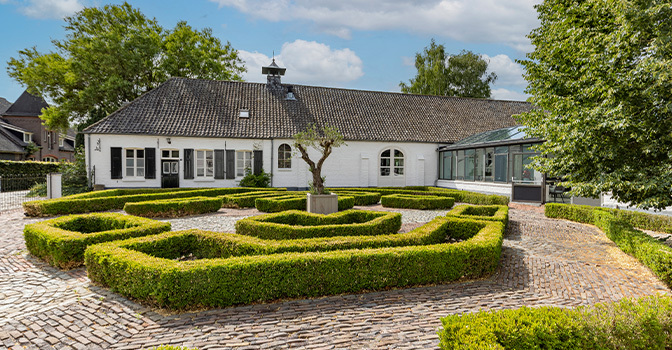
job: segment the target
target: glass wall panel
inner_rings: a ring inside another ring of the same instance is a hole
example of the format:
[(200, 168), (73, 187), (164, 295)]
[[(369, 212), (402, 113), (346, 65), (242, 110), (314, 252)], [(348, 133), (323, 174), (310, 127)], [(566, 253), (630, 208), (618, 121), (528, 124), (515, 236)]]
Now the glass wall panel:
[(463, 150), (459, 150), (458, 152), (457, 150), (456, 172), (456, 179), (459, 180), (464, 180), (464, 159), (465, 155)]
[(484, 175), (484, 180), (487, 182), (492, 182), (494, 177), (494, 148), (486, 148), (485, 153)]
[(504, 183), (508, 182), (508, 153), (504, 153), (502, 154), (495, 154), (495, 179), (494, 177), (495, 182), (504, 182)]
[(453, 153), (455, 152), (449, 151), (441, 152), (439, 173), (440, 172), (439, 179), (450, 180), (454, 179), (453, 174)]
[(473, 149), (469, 149), (464, 151), (465, 156), (464, 157), (464, 180), (468, 180), (473, 181), (474, 179), (474, 162), (475, 150)]
[(477, 149), (475, 153), (475, 166), (474, 177), (475, 181), (484, 181), (484, 149)]

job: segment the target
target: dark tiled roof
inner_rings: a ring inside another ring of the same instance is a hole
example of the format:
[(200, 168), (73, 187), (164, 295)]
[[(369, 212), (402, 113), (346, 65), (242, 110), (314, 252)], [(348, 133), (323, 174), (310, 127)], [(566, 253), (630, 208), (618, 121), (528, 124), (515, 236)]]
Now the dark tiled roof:
[(0, 115), (1, 115), (13, 104), (4, 98), (0, 97)]
[(0, 152), (7, 153), (23, 153), (25, 144), (23, 140), (19, 140), (17, 137), (7, 130), (4, 127), (0, 126)]
[(42, 108), (49, 107), (45, 100), (41, 97), (30, 94), (28, 91), (24, 91), (22, 94), (2, 115), (13, 116), (37, 116), (41, 115)]
[[(175, 136), (244, 138), (288, 138), (305, 129), (311, 123), (321, 126), (327, 124), (337, 127), (347, 140), (448, 143), (457, 141), (475, 133), (517, 125), (512, 116), (532, 109), (529, 103), (521, 102), (405, 94), (293, 85), (296, 101), (286, 100), (286, 87), (281, 89), (270, 89), (267, 84), (173, 78), (118, 110), (99, 122), (85, 129), (84, 133), (123, 134), (141, 134)], [(239, 109), (250, 109), (250, 119), (239, 119)]]

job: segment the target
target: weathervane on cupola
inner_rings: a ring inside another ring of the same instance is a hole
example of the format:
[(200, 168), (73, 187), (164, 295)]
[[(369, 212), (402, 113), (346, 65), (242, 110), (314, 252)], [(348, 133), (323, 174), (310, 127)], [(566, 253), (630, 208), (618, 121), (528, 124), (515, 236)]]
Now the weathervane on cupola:
[(267, 75), (267, 84), (269, 88), (277, 89), (282, 88), (280, 75), (281, 76), (285, 74), (286, 68), (279, 67), (276, 63), (274, 57), (274, 51), (273, 56), (272, 63), (268, 66), (262, 66), (262, 74)]

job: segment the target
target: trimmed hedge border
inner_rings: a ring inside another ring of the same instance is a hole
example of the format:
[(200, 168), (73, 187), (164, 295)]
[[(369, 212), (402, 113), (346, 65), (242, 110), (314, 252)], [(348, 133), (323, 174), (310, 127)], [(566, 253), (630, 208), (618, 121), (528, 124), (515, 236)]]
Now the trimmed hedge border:
[(617, 213), (612, 209), (598, 208), (586, 206), (553, 203), (545, 205), (545, 216), (552, 218), (560, 218), (595, 225), (599, 228), (624, 252), (635, 257), (642, 263), (653, 271), (655, 275), (669, 287), (672, 287), (672, 248), (641, 231), (634, 228), (625, 218), (630, 216)]
[[(289, 210), (301, 210), (306, 211), (307, 203), (306, 192), (296, 194), (288, 194), (284, 196), (280, 196), (267, 198), (257, 198), (255, 201), (255, 205), (256, 209), (262, 212), (271, 213), (279, 212)], [(355, 204), (355, 199), (350, 196), (338, 196), (338, 210), (341, 211), (353, 208)]]
[(0, 176), (33, 176), (46, 175), (44, 174), (59, 172), (60, 167), (60, 163), (33, 161), (18, 161), (0, 160)]
[(381, 205), (384, 207), (412, 209), (431, 210), (440, 209), (449, 209), (454, 205), (455, 199), (451, 197), (428, 195), (395, 194), (383, 195), (381, 198)]
[[(294, 297), (310, 297), (453, 281), (464, 278), (470, 279), (484, 277), (494, 272), (500, 259), (504, 226), (501, 222), (468, 220), (450, 217), (438, 217), (427, 224), (406, 234), (386, 236), (347, 236), (287, 241), (262, 241), (257, 238), (233, 234), (212, 233), (196, 230), (173, 232), (127, 240), (99, 244), (88, 248), (85, 255), (89, 278), (95, 283), (109, 287), (120, 294), (162, 307), (177, 309), (225, 306)], [(191, 253), (201, 259), (188, 261), (171, 260)], [(461, 238), (466, 240), (458, 243), (445, 243), (446, 236)], [(280, 248), (286, 253), (272, 254)], [(396, 244), (428, 244), (400, 246)]]
[(481, 206), (458, 205), (445, 215), (449, 216), (467, 218), (478, 220), (490, 220), (503, 222), (505, 226), (508, 224), (508, 214), (509, 210), (508, 206), (503, 205)]
[(398, 232), (401, 227), (401, 214), (397, 213), (351, 210), (344, 211), (327, 215), (309, 213), (304, 211), (291, 210), (278, 213), (261, 215), (242, 219), (235, 223), (236, 233), (260, 238), (277, 240), (341, 236), (365, 236), (392, 234)]
[(380, 202), (381, 197), (381, 193), (371, 192), (345, 191), (334, 191), (334, 193), (340, 196), (349, 196), (354, 197), (354, 204), (358, 206), (363, 206), (374, 205)]
[(445, 350), (460, 349), (470, 350), (491, 349), (621, 349), (672, 349), (672, 336), (669, 331), (672, 327), (672, 299), (668, 296), (657, 295), (633, 300), (625, 299), (615, 303), (597, 304), (593, 306), (580, 306), (575, 309), (555, 307), (523, 308), (512, 310), (482, 311), (476, 313), (459, 315), (451, 315), (440, 319), (443, 326), (439, 332), (440, 348)]
[(152, 235), (171, 230), (170, 223), (116, 213), (95, 213), (93, 214), (65, 216), (27, 225), (24, 228), (24, 237), (29, 253), (47, 262), (51, 265), (64, 269), (70, 269), (82, 265), (84, 258), (84, 252), (87, 246), (103, 242), (113, 241), (142, 236)]
[(238, 193), (264, 190), (268, 189), (248, 188), (208, 188), (206, 189), (166, 189), (120, 190), (114, 190), (94, 192), (55, 199), (31, 201), (23, 203), (24, 211), (27, 216), (52, 216), (66, 214), (74, 214), (92, 212), (104, 211), (116, 209), (123, 209), (124, 205), (129, 202), (138, 202), (158, 200), (163, 199), (184, 198), (201, 196), (208, 197), (214, 197), (234, 193)]
[(223, 203), (222, 206), (228, 208), (246, 208), (255, 207), (255, 200), (258, 198), (270, 198), (275, 197), (286, 196), (287, 194), (286, 190), (284, 191), (270, 191), (248, 192), (244, 193), (232, 194), (222, 196)]
[(140, 202), (129, 202), (124, 205), (124, 211), (132, 215), (147, 217), (179, 217), (183, 216), (196, 215), (213, 212), (217, 212), (222, 206), (222, 199), (217, 197), (191, 197), (187, 198), (168, 199)]
[(407, 187), (386, 187), (348, 188), (329, 188), (329, 190), (337, 192), (341, 191), (372, 192), (381, 193), (381, 195), (401, 194), (420, 195), (430, 195), (452, 197), (457, 202), (481, 205), (508, 205), (510, 199), (506, 196), (494, 195), (490, 195), (473, 192), (450, 189), (437, 187), (421, 186), (409, 186)]

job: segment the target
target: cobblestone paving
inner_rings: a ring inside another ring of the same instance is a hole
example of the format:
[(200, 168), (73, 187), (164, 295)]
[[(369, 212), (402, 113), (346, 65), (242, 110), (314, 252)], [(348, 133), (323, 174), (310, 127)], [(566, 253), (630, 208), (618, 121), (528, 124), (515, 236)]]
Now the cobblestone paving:
[[(521, 306), (553, 305), (570, 307), (670, 291), (643, 266), (619, 250), (596, 228), (567, 221), (546, 219), (539, 208), (512, 205), (510, 225), (505, 239), (501, 266), (493, 277), (477, 281), (302, 300), (295, 300), (178, 314), (147, 308), (90, 284), (83, 268), (62, 272), (50, 267), (26, 254), (22, 236), (22, 226), (37, 220), (23, 217), (19, 210), (0, 215), (0, 348), (21, 349), (136, 349), (168, 344), (211, 349), (303, 348), (308, 349), (413, 349), (436, 348), (441, 316), (487, 309), (515, 308)], [(218, 214), (221, 220), (255, 214), (251, 212), (227, 210)], [(409, 223), (418, 220), (403, 219)]]

